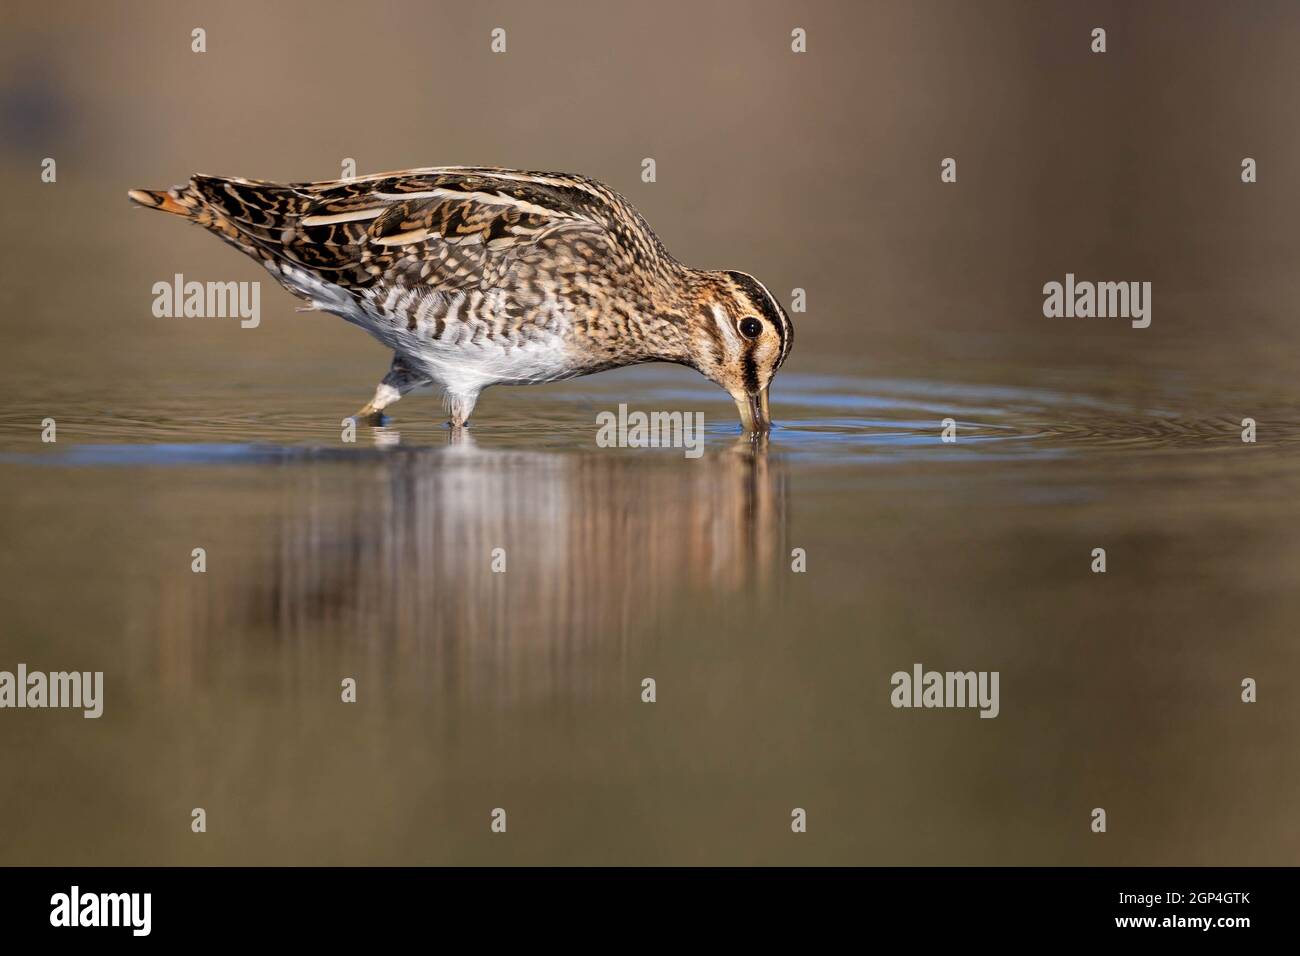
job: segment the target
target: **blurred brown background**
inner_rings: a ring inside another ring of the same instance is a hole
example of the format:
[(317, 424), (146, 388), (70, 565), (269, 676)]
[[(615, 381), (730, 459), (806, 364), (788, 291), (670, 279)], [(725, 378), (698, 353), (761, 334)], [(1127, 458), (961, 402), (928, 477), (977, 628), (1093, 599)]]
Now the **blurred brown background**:
[[(597, 176), (630, 196), (680, 259), (696, 266), (740, 268), (758, 275), (788, 301), (789, 289), (808, 289), (793, 368), (813, 355), (857, 358), (884, 368), (919, 349), (978, 371), (982, 362), (1031, 361), (1183, 370), (1205, 364), (1267, 375), (1296, 345), (1298, 7), (1291, 3), (66, 3), (10, 4), (0, 42), (0, 157), (6, 177), (3, 321), (11, 344), (66, 345), (104, 330), (96, 303), (129, 289), (129, 307), (145, 315), (157, 280), (183, 271), (189, 278), (265, 278), (256, 266), (197, 231), (128, 208), (123, 191), (132, 186), (168, 186), (197, 171), (290, 181), (337, 178), (345, 156), (363, 173), (425, 165), (494, 164)], [(1131, 331), (1123, 321), (1045, 320), (1041, 284), (1072, 271), (1081, 278), (1154, 282), (1154, 321), (1149, 331)], [(384, 358), (341, 322), (291, 321), (295, 301), (269, 288), (262, 304), (271, 329), (263, 339), (292, 373), (300, 351), (270, 345), (275, 335), (320, 354), (332, 348), (364, 367), (367, 377)], [(39, 295), (67, 318), (56, 329), (30, 326), (29, 302)], [(939, 183), (939, 160), (958, 159), (958, 183)], [(1090, 53), (1090, 29), (1108, 29), (1108, 53)], [(1240, 183), (1240, 160), (1259, 161), (1259, 183)], [(58, 161), (57, 185), (39, 181), (41, 157)], [(790, 52), (790, 29), (807, 29), (808, 53)], [(507, 29), (508, 53), (489, 51), (490, 30)], [(207, 53), (190, 52), (190, 29), (207, 29)], [(640, 182), (640, 160), (653, 156), (658, 182)], [(217, 338), (235, 333), (219, 323), (206, 333)]]

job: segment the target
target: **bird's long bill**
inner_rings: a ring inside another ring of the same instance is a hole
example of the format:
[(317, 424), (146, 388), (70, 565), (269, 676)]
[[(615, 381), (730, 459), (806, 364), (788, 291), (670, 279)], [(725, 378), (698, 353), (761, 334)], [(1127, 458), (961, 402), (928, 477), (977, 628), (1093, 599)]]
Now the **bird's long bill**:
[(734, 397), (742, 423), (746, 431), (753, 433), (766, 433), (770, 428), (771, 422), (768, 404), (768, 391), (766, 387), (753, 394), (743, 393)]

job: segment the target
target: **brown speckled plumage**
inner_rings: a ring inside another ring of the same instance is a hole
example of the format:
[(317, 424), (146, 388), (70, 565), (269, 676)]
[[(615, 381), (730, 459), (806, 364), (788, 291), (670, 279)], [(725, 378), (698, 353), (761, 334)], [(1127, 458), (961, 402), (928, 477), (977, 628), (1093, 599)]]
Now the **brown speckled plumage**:
[(371, 417), (419, 385), (440, 385), (446, 392), (454, 425), (464, 423), (482, 387), (546, 382), (649, 361), (675, 362), (696, 368), (731, 393), (748, 428), (767, 427), (766, 387), (792, 346), (793, 330), (787, 314), (761, 284), (745, 273), (692, 270), (675, 261), (636, 210), (620, 194), (586, 177), (491, 168), (443, 167), (368, 176), (335, 182), (280, 184), (200, 175), (169, 191), (132, 190), (131, 199), (199, 223), (261, 263), (292, 293), (367, 330), (394, 351), (394, 361), (373, 399), (358, 415)]

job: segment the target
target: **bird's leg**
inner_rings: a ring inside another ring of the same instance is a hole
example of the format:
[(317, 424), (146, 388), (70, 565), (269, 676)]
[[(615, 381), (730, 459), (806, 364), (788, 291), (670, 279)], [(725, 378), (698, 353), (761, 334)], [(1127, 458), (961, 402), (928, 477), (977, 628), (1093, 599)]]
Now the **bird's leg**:
[(429, 383), (427, 379), (414, 372), (400, 355), (395, 354), (389, 370), (377, 387), (374, 397), (351, 417), (362, 422), (377, 422), (381, 420), (383, 409), (395, 403), (408, 392), (415, 388)]
[(471, 391), (467, 390), (447, 391), (445, 401), (449, 416), (449, 424), (454, 430), (463, 427), (467, 422), (477, 400), (478, 394), (478, 388)]

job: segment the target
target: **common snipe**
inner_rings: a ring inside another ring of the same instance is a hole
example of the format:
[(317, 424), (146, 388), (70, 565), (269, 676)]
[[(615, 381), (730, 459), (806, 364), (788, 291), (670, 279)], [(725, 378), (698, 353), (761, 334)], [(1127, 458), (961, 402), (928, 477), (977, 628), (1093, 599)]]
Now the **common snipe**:
[(582, 176), (474, 167), (440, 167), (381, 174), (340, 181), (285, 184), (201, 175), (167, 191), (132, 190), (129, 197), (141, 205), (184, 216), (260, 261), (282, 285), (316, 309), (334, 313), (370, 332), (395, 353), (390, 369), (357, 417), (373, 420), (412, 388), (433, 384), (444, 389), (453, 426), (466, 422), (483, 387), (548, 382), (645, 362), (664, 361), (693, 367), (731, 394), (748, 431), (769, 428), (768, 386), (791, 349), (794, 331), (788, 315), (763, 285), (745, 272), (692, 270), (675, 260), (629, 202), (610, 188)]

